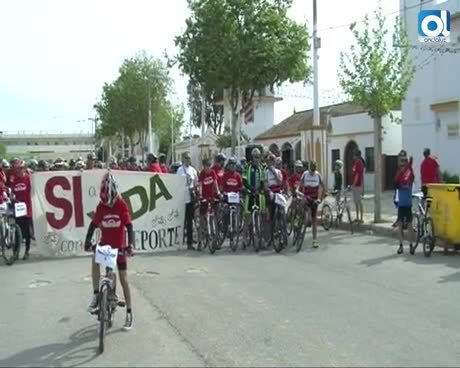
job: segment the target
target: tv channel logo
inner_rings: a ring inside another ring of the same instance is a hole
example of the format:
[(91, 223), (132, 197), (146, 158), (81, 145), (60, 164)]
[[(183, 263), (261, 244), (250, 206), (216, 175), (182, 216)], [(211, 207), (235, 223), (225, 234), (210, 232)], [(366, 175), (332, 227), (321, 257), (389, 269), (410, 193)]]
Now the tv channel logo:
[(418, 27), (419, 41), (425, 43), (443, 43), (450, 42), (450, 33), (451, 29), (450, 24), (450, 12), (446, 10), (422, 10), (419, 12), (418, 23)]

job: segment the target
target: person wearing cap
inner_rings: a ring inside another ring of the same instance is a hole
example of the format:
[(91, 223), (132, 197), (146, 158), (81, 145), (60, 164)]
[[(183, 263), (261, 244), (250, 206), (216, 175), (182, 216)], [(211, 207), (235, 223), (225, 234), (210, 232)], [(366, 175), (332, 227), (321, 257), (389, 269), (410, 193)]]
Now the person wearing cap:
[(398, 170), (395, 177), (395, 182), (394, 186), (397, 191), (398, 223), (398, 232), (400, 244), (396, 254), (403, 254), (403, 229), (407, 226), (409, 234), (409, 242), (410, 254), (415, 254), (415, 249), (412, 243), (414, 239), (414, 230), (412, 224), (413, 217), (412, 214), (412, 189), (415, 177), (412, 166), (413, 161), (412, 157), (408, 158), (407, 152), (401, 151), (398, 157)]
[(159, 161), (161, 172), (165, 174), (168, 174), (169, 172), (168, 168), (166, 164), (166, 155), (164, 153), (160, 153), (162, 154), (159, 154)]
[(186, 232), (187, 236), (187, 250), (196, 250), (193, 246), (193, 220), (195, 213), (195, 190), (197, 186), (198, 182), (198, 177), (196, 169), (192, 167), (191, 163), (191, 159), (190, 154), (186, 153), (183, 158), (184, 161), (182, 166), (178, 168), (177, 175), (186, 177), (186, 188), (185, 186), (186, 200), (185, 221), (184, 228)]
[(288, 190), (288, 177), (287, 170), (283, 167), (283, 163), (282, 158), (278, 156), (278, 157), (275, 158), (275, 168), (279, 170), (281, 170), (280, 171), (282, 175), (282, 188), (286, 193)]
[(24, 161), (23, 161), (15, 157), (12, 162), (13, 175), (11, 176), (9, 185), (12, 191), (15, 201), (25, 203), (27, 211), (25, 216), (23, 217), (16, 218), (16, 222), (21, 229), (22, 235), (25, 242), (25, 249), (24, 260), (28, 260), (32, 236), (31, 232), (32, 226), (32, 207), (31, 184), (30, 177), (26, 169)]
[(54, 163), (52, 169), (54, 171), (60, 171), (64, 170), (65, 166), (65, 163), (63, 159), (61, 158), (57, 158)]
[(158, 158), (155, 154), (151, 153), (150, 152), (147, 156), (146, 160), (147, 162), (147, 171), (148, 171), (155, 173), (161, 173), (163, 172), (158, 162)]
[(211, 169), (216, 175), (218, 179), (219, 189), (222, 190), (223, 183), (223, 179), (225, 172), (224, 166), (227, 159), (225, 154), (224, 153), (220, 153), (215, 157), (214, 164)]

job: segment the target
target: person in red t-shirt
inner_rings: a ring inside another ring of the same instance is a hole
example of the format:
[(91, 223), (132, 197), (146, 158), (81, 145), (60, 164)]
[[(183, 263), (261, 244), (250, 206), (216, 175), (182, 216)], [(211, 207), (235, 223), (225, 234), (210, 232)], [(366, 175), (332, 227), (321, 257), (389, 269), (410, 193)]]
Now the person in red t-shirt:
[(27, 172), (24, 161), (16, 158), (12, 162), (12, 167), (13, 173), (9, 180), (9, 185), (12, 191), (15, 201), (25, 203), (27, 210), (27, 214), (23, 217), (16, 218), (16, 222), (21, 229), (22, 235), (26, 245), (25, 253), (23, 258), (24, 260), (28, 259), (29, 255), (31, 240), (32, 236), (31, 232), (32, 224), (32, 212), (31, 189), (31, 183), (29, 174)]
[(127, 166), (126, 169), (128, 171), (140, 171), (140, 169), (138, 165), (137, 166), (137, 161), (135, 156), (131, 156), (128, 160)]
[(224, 194), (231, 193), (238, 193), (242, 190), (243, 186), (242, 178), (240, 174), (236, 170), (237, 159), (230, 157), (226, 166), (226, 170), (222, 180), (222, 191)]
[(283, 191), (287, 192), (288, 190), (288, 175), (287, 171), (283, 166), (283, 162), (281, 157), (276, 157), (275, 162), (275, 168), (281, 171), (282, 177), (282, 187)]
[[(211, 164), (209, 159), (205, 159), (202, 161), (203, 169), (200, 173), (198, 178), (199, 182), (199, 186), (201, 194), (201, 198), (207, 201), (211, 201), (216, 198), (219, 194), (218, 180), (217, 176), (215, 172), (211, 170)], [(206, 214), (208, 206), (205, 202), (200, 208), (200, 212), (202, 215)]]
[(353, 179), (351, 187), (353, 198), (355, 204), (356, 210), (356, 219), (355, 221), (359, 223), (363, 223), (363, 205), (362, 198), (364, 179), (364, 166), (363, 161), (361, 157), (361, 151), (357, 150), (354, 157), (353, 175)]
[(440, 171), (440, 167), (437, 161), (431, 156), (431, 152), (429, 148), (425, 148), (423, 153), (424, 159), (422, 163), (420, 168), (421, 176), (421, 183), (422, 191), (425, 197), (427, 196), (427, 184), (432, 184), (441, 183), (442, 176)]
[(168, 166), (167, 168), (166, 161), (166, 155), (162, 153), (162, 154), (159, 155), (159, 158), (160, 168), (162, 172), (162, 173), (167, 174), (169, 173)]
[(147, 171), (149, 171), (155, 173), (162, 173), (162, 170), (159, 163), (158, 162), (158, 158), (155, 154), (151, 153), (150, 152), (147, 156)]
[(214, 166), (210, 169), (217, 175), (219, 188), (221, 191), (223, 188), (223, 182), (222, 182), (225, 172), (224, 166), (225, 164), (226, 158), (225, 154), (221, 153), (219, 153), (216, 157)]
[[(101, 183), (100, 196), (100, 202), (97, 207), (93, 218), (88, 229), (85, 242), (85, 250), (89, 251), (93, 250), (92, 238), (96, 228), (99, 228), (101, 232), (101, 239), (99, 243), (102, 245), (109, 245), (113, 248), (125, 251), (128, 256), (132, 255), (134, 244), (134, 234), (130, 212), (126, 203), (118, 193), (117, 184), (112, 174), (109, 172), (104, 175)], [(119, 277), (126, 302), (127, 310), (126, 321), (124, 327), (125, 330), (130, 330), (133, 325), (133, 319), (130, 288), (129, 287), (127, 273), (127, 260), (126, 255), (118, 255), (117, 262)], [(93, 312), (97, 306), (98, 298), (100, 274), (100, 269), (93, 256), (92, 263), (92, 282), (94, 293), (88, 309)], [(128, 247), (125, 246), (125, 227), (128, 234)]]

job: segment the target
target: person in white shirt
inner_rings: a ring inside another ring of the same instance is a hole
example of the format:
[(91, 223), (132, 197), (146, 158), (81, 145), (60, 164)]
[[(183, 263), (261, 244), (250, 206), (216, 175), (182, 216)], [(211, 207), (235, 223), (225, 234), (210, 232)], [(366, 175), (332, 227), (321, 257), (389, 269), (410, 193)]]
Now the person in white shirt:
[(185, 222), (184, 227), (186, 231), (187, 235), (187, 250), (196, 250), (193, 246), (193, 223), (195, 204), (195, 190), (197, 186), (198, 182), (198, 175), (196, 169), (191, 166), (191, 158), (189, 154), (184, 154), (184, 162), (182, 166), (177, 170), (177, 175), (186, 176), (186, 201)]

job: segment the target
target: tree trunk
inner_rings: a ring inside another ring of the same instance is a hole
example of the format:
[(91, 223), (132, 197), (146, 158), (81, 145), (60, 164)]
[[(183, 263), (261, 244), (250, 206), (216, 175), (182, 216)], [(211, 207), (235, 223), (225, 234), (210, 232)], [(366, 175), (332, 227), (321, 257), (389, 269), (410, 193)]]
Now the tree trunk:
[(375, 117), (374, 121), (374, 180), (374, 222), (381, 222), (381, 205), (382, 183), (382, 117)]
[(233, 156), (235, 155), (237, 143), (237, 134), (238, 106), (239, 108), (238, 103), (239, 94), (238, 93), (235, 97), (235, 93), (232, 89), (230, 100), (231, 108), (231, 134), (232, 137), (231, 142), (231, 151)]

